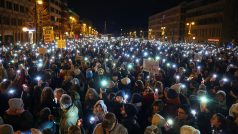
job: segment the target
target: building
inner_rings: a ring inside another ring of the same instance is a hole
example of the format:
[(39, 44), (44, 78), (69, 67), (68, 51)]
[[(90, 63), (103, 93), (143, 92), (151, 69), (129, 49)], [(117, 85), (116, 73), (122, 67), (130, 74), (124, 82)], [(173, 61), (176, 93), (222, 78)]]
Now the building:
[[(188, 23), (194, 22), (195, 24), (191, 29), (191, 36), (187, 34), (185, 35), (188, 41), (192, 36), (195, 41), (202, 42), (212, 42), (216, 43), (223, 42), (229, 42), (238, 37), (237, 34), (238, 29), (237, 28), (238, 20), (237, 22), (238, 16), (238, 11), (235, 5), (238, 5), (237, 0), (198, 0), (193, 2), (187, 3), (186, 8), (186, 20), (184, 20)], [(188, 33), (189, 30), (189, 26), (185, 28)]]
[(27, 33), (22, 31), (22, 29), (26, 23), (26, 21), (29, 21), (29, 14), (28, 16), (29, 7), (35, 6), (34, 5), (31, 0), (0, 0), (0, 41), (8, 43), (20, 41), (27, 41), (28, 39)]
[[(65, 19), (68, 20), (68, 16), (67, 13), (68, 9), (67, 2), (64, 0), (48, 0), (48, 3), (47, 1), (46, 6), (49, 18), (48, 16), (49, 22), (49, 23), (43, 25), (46, 26), (53, 26), (55, 37), (58, 38), (64, 34), (64, 27), (63, 29), (64, 25)], [(46, 20), (45, 20), (46, 22), (48, 21)], [(44, 22), (44, 19), (43, 20)]]
[(167, 10), (156, 14), (149, 17), (149, 23), (148, 36), (151, 36), (148, 38), (152, 38), (165, 40), (176, 41), (183, 40), (184, 28), (184, 11), (183, 6), (184, 8), (184, 3), (181, 3), (181, 4), (175, 7), (171, 8)]
[[(193, 39), (200, 42), (204, 42), (208, 41), (217, 42), (221, 41), (221, 37), (222, 33), (224, 16), (224, 10), (225, 0), (198, 0), (193, 2), (187, 3), (186, 8), (186, 17), (185, 21), (189, 24), (186, 26), (186, 35), (185, 33), (186, 40), (191, 40)], [(191, 26), (190, 24), (192, 23), (195, 25)], [(189, 33), (190, 30), (190, 35)]]
[(196, 0), (191, 2), (180, 4), (180, 5), (154, 15), (149, 18), (149, 25), (148, 29), (155, 38), (159, 38), (163, 39), (162, 34), (164, 31), (164, 36), (168, 38), (168, 41), (179, 40), (184, 41), (207, 42), (211, 42), (215, 43), (228, 42), (238, 38), (238, 9), (234, 6), (238, 5), (238, 0)]

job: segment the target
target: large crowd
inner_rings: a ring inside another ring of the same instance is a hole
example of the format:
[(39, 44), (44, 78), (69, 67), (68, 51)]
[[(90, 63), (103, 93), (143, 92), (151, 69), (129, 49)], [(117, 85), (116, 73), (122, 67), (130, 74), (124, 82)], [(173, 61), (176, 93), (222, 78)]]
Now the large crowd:
[[(24, 44), (20, 43), (5, 45), (1, 45), (0, 52), (0, 134), (120, 134), (238, 134), (238, 47), (234, 45), (217, 46), (212, 44), (174, 43), (136, 39), (120, 39), (106, 40), (94, 38), (87, 38), (78, 40), (68, 40), (66, 48), (62, 49), (57, 48), (57, 43), (45, 44)], [(157, 70), (147, 72), (143, 67), (145, 67), (145, 60), (154, 62), (159, 64)]]

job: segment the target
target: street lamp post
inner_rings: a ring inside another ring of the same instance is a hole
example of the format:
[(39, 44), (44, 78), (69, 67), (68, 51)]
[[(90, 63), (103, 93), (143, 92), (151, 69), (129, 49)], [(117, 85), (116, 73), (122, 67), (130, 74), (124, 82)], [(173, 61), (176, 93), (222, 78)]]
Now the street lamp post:
[(89, 26), (88, 36), (89, 35), (91, 34), (91, 28), (93, 27)]
[(191, 29), (192, 31), (192, 26), (195, 25), (195, 22), (189, 22), (185, 24), (189, 27), (188, 32), (188, 37), (189, 39), (191, 35), (192, 37)]
[(149, 39), (152, 39), (152, 29), (149, 29), (148, 36)]
[(165, 31), (166, 27), (161, 27), (162, 33), (161, 31), (161, 35), (164, 42), (165, 39)]
[(192, 35), (191, 34), (192, 25), (195, 25), (195, 22), (189, 22), (185, 24), (188, 26), (189, 26), (188, 35)]
[(36, 0), (35, 3), (35, 12), (36, 26), (35, 30), (36, 32), (36, 46), (38, 43), (38, 11), (37, 13), (38, 8), (37, 10), (37, 5), (42, 5), (43, 3), (43, 1), (41, 0)]

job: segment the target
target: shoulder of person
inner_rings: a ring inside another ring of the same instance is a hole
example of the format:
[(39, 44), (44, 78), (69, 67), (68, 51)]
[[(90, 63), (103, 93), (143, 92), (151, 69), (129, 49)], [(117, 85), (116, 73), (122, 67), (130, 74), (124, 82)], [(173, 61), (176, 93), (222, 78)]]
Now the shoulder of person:
[(93, 134), (102, 134), (103, 132), (103, 130), (102, 123), (99, 123), (99, 125), (98, 123), (94, 129)]
[(127, 130), (122, 124), (118, 123), (115, 130), (117, 132), (120, 134), (127, 134), (128, 133)]

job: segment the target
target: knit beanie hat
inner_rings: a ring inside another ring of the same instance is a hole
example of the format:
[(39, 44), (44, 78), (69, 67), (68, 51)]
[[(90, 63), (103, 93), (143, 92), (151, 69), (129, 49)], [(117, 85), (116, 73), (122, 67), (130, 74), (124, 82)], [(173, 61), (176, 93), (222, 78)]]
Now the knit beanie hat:
[(9, 109), (14, 110), (22, 110), (24, 108), (24, 104), (22, 99), (20, 98), (11, 98), (13, 99), (9, 99), (8, 103), (9, 105)]
[(217, 91), (216, 95), (221, 95), (225, 97), (226, 97), (226, 93), (224, 91), (220, 90), (218, 91)]

